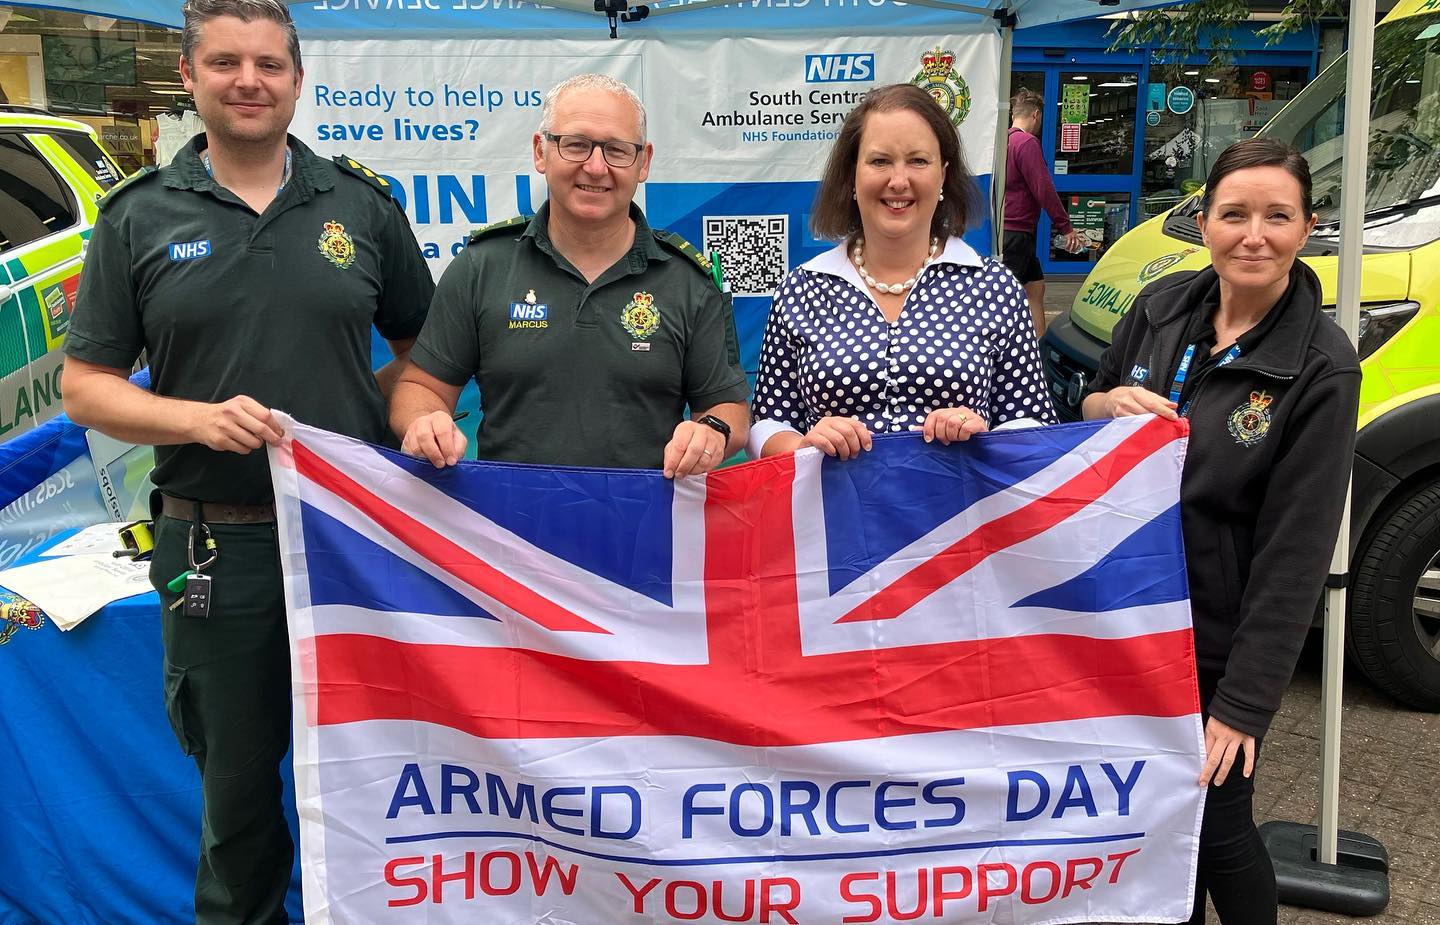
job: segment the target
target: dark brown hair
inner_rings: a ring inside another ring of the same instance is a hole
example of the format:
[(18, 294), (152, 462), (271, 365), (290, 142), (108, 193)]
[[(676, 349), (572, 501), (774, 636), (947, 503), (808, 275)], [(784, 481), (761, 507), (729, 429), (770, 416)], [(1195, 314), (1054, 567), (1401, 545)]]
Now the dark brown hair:
[(1295, 178), (1300, 186), (1302, 215), (1306, 221), (1313, 213), (1311, 172), (1306, 160), (1295, 147), (1275, 139), (1257, 137), (1241, 140), (1231, 145), (1217, 158), (1208, 175), (1201, 205), (1203, 213), (1209, 215), (1216, 189), (1223, 178), (1239, 170), (1265, 166), (1280, 166)]
[(231, 16), (248, 23), (266, 18), (280, 26), (285, 36), (287, 47), (297, 72), (301, 70), (301, 56), (297, 32), (287, 4), (284, 0), (186, 0), (182, 8), (183, 26), (181, 38), (181, 56), (193, 64), (195, 50), (200, 41), (200, 31), (204, 23), (220, 16)]
[(811, 219), (812, 231), (817, 238), (836, 240), (846, 238), (861, 227), (860, 213), (854, 197), (855, 179), (861, 136), (870, 113), (909, 110), (925, 120), (938, 140), (941, 162), (946, 165), (942, 189), (945, 198), (938, 203), (932, 221), (931, 234), (938, 237), (963, 234), (979, 211), (979, 195), (974, 179), (967, 167), (956, 129), (938, 103), (926, 92), (911, 84), (896, 84), (873, 89), (847, 116), (830, 153), (814, 202)]
[(1010, 110), (1012, 117), (1018, 115), (1027, 115), (1040, 112), (1043, 108), (1043, 98), (1033, 90), (1022, 88), (1010, 99)]

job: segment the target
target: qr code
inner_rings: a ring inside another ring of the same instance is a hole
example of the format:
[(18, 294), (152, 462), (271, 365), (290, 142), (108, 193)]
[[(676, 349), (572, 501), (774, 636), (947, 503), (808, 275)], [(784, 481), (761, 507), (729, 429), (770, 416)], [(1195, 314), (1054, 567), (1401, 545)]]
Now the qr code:
[(787, 272), (788, 238), (788, 215), (744, 216), (703, 217), (704, 236), (703, 247), (706, 256), (719, 256), (724, 278), (735, 296), (771, 296)]

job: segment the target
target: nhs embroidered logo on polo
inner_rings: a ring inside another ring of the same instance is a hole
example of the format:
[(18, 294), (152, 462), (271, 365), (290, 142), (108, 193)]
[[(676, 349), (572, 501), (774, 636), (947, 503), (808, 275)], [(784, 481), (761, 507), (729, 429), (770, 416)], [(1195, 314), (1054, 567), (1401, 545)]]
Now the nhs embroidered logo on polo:
[(207, 239), (197, 241), (172, 243), (168, 245), (170, 261), (175, 262), (204, 258), (212, 254), (211, 242)]

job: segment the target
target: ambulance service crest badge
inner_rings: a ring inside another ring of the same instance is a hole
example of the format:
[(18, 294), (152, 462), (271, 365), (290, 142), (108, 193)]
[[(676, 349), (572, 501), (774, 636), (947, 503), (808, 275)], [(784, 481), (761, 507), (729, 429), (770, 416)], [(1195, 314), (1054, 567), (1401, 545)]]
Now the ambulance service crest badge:
[(341, 269), (347, 269), (355, 262), (356, 252), (354, 242), (350, 234), (346, 232), (343, 224), (333, 220), (324, 223), (323, 231), (318, 241), (318, 249), (332, 264)]
[(0, 646), (8, 643), (17, 630), (23, 628), (36, 631), (44, 625), (45, 619), (43, 611), (25, 598), (7, 591), (0, 590)]
[(938, 44), (934, 49), (921, 54), (921, 68), (910, 81), (930, 94), (947, 114), (953, 124), (958, 127), (965, 121), (971, 110), (971, 92), (965, 80), (954, 67), (955, 55), (951, 50), (942, 50)]
[(1174, 266), (1182, 262), (1191, 255), (1199, 252), (1201, 248), (1189, 247), (1175, 253), (1163, 255), (1150, 261), (1142, 267), (1138, 274), (1137, 280), (1141, 283), (1147, 283), (1155, 279)]
[(1250, 392), (1249, 400), (1236, 407), (1229, 415), (1227, 425), (1229, 431), (1238, 443), (1244, 446), (1254, 446), (1265, 438), (1271, 423), (1271, 418), (1268, 407), (1273, 399), (1266, 391)]
[(625, 331), (638, 341), (644, 341), (656, 332), (660, 325), (660, 316), (652, 295), (647, 292), (636, 292), (621, 314), (621, 323)]

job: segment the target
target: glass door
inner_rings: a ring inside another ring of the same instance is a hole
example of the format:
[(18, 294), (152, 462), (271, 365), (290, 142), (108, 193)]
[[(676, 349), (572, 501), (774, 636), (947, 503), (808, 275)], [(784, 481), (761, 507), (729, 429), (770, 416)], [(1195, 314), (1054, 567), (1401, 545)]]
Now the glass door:
[(1042, 248), (1042, 264), (1048, 273), (1060, 274), (1086, 273), (1104, 251), (1131, 227), (1133, 210), (1132, 193), (1139, 168), (1138, 149), (1141, 75), (1136, 70), (1117, 70), (1073, 65), (1055, 70), (1054, 120), (1054, 132), (1045, 142), (1053, 161), (1057, 189), (1086, 245), (1079, 253), (1069, 253), (1053, 230), (1044, 239), (1049, 245)]
[(1141, 68), (1030, 62), (1017, 65), (1011, 75), (1012, 88), (1026, 87), (1044, 95), (1046, 107), (1039, 137), (1060, 198), (1087, 244), (1077, 255), (1065, 251), (1063, 236), (1057, 244), (1050, 217), (1042, 211), (1037, 231), (1041, 263), (1047, 275), (1084, 274), (1110, 245), (1129, 229), (1134, 219), (1133, 191), (1138, 187), (1140, 163), (1138, 147), (1142, 102), (1140, 98)]

